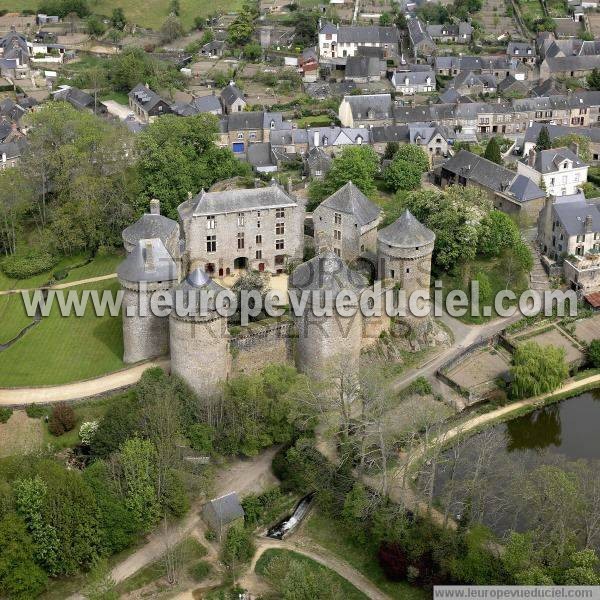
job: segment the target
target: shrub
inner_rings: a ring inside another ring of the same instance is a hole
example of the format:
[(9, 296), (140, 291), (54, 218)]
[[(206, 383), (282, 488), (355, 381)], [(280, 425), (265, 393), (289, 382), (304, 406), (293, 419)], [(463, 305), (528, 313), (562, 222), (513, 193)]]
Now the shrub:
[(215, 531), (211, 529), (207, 529), (204, 536), (207, 541), (214, 541), (217, 539), (217, 535)]
[(600, 367), (600, 339), (595, 339), (589, 344), (588, 351), (588, 359), (593, 367), (598, 368)]
[(2, 270), (8, 277), (16, 279), (25, 279), (52, 269), (57, 262), (57, 258), (48, 252), (40, 250), (33, 250), (33, 249), (24, 254), (16, 254), (5, 258), (2, 262)]
[(5, 407), (0, 407), (0, 423), (5, 423), (9, 420), (11, 416), (13, 411), (11, 408)]
[(89, 446), (92, 442), (97, 430), (99, 425), (98, 421), (85, 421), (80, 427), (79, 436), (83, 444)]
[(386, 578), (392, 581), (402, 581), (406, 579), (409, 562), (406, 552), (396, 543), (382, 542), (378, 551), (378, 560), (381, 567), (385, 574)]
[(33, 418), (41, 418), (46, 415), (46, 408), (42, 406), (34, 404), (26, 406), (26, 413), (28, 417)]
[(415, 393), (422, 396), (427, 395), (432, 393), (432, 388), (429, 382), (426, 378), (421, 376), (414, 381), (410, 384), (409, 389), (412, 393)]
[(211, 572), (211, 568), (210, 564), (204, 561), (199, 561), (199, 562), (191, 566), (189, 570), (189, 573), (192, 579), (196, 582), (200, 582), (206, 578), (209, 574)]
[(68, 405), (61, 402), (54, 407), (50, 416), (48, 427), (50, 433), (57, 437), (60, 436), (74, 428), (76, 420), (73, 409)]

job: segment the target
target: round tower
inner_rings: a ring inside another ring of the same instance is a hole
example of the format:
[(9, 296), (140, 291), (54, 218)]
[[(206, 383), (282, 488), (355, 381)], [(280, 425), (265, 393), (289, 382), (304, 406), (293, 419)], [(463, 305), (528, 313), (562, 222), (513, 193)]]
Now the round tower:
[(160, 239), (140, 239), (118, 268), (118, 277), (124, 292), (122, 307), (124, 355), (123, 360), (127, 363), (133, 363), (169, 353), (169, 329), (168, 312), (153, 310), (151, 302), (154, 293), (170, 291), (178, 281), (178, 267)]
[[(295, 295), (300, 307), (302, 295), (306, 295), (307, 303), (301, 315), (292, 310), (297, 332), (296, 365), (299, 370), (316, 378), (329, 378), (331, 374), (328, 369), (346, 368), (351, 372), (356, 372), (359, 364), (362, 336), (362, 317), (358, 303), (359, 294), (367, 287), (366, 277), (348, 268), (342, 259), (332, 252), (325, 252), (298, 266), (290, 276), (289, 285), (289, 293)], [(354, 302), (348, 302), (344, 305), (352, 309), (353, 316), (342, 316), (336, 308), (335, 299), (341, 291), (353, 292), (358, 300)], [(331, 316), (323, 315), (319, 308), (324, 306), (327, 297), (333, 298), (333, 310)]]
[(435, 234), (412, 215), (408, 209), (395, 222), (379, 231), (377, 236), (378, 270), (379, 278), (393, 280), (406, 292), (407, 299), (415, 290), (429, 290), (430, 284), (432, 254), (435, 240)]
[[(214, 281), (201, 269), (197, 268), (184, 279), (175, 290), (175, 305), (170, 317), (170, 328), (171, 372), (178, 375), (187, 382), (194, 391), (201, 396), (208, 396), (216, 390), (219, 383), (228, 377), (230, 366), (229, 337), (226, 317), (217, 313), (215, 299), (217, 294), (225, 289)], [(196, 313), (187, 315), (183, 312)], [(209, 298), (206, 303), (203, 298)]]

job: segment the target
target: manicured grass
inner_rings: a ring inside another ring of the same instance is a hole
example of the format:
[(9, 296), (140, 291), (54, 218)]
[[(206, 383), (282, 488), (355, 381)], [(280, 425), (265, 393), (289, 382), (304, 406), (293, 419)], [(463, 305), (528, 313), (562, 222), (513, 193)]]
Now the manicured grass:
[[(116, 589), (120, 596), (136, 591), (164, 577), (166, 573), (164, 561), (160, 559), (142, 568), (136, 573), (119, 584)], [(177, 556), (182, 567), (189, 567), (207, 554), (207, 549), (193, 537), (188, 537), (183, 540), (173, 548), (173, 552)], [(161, 589), (167, 585), (165, 581), (164, 586), (157, 583), (157, 586)]]
[(371, 581), (384, 592), (391, 597), (400, 600), (419, 600), (427, 598), (426, 592), (405, 582), (391, 582), (385, 576), (376, 558), (376, 549), (367, 544), (359, 544), (353, 540), (346, 529), (337, 522), (317, 511), (313, 511), (303, 529), (304, 533), (320, 545), (347, 562)]
[(110, 254), (108, 255), (96, 256), (89, 264), (70, 270), (68, 276), (64, 279), (56, 283), (63, 283), (76, 281), (115, 273), (118, 266), (124, 259), (124, 255), (120, 254)]
[(339, 586), (344, 596), (348, 600), (362, 600), (368, 597), (356, 588), (348, 581), (330, 569), (318, 563), (310, 558), (293, 551), (276, 549), (268, 549), (262, 555), (257, 562), (255, 571), (269, 581), (266, 575), (266, 570), (273, 559), (280, 556), (286, 557), (299, 563), (301, 563), (305, 572), (312, 572), (318, 576), (326, 574), (330, 576)]
[[(42, 318), (41, 322), (30, 330), (15, 344), (0, 354), (0, 387), (16, 387), (61, 384), (94, 377), (115, 371), (124, 367), (122, 360), (123, 346), (121, 316), (112, 317), (107, 313), (101, 317), (96, 316), (90, 302), (83, 317), (73, 316), (61, 317), (56, 303), (54, 303), (50, 315)], [(120, 287), (116, 279), (89, 286), (75, 286), (71, 289), (80, 292), (84, 289), (108, 290), (115, 294)]]
[(128, 95), (126, 92), (110, 91), (111, 92), (104, 93), (100, 95), (100, 100), (103, 101), (108, 100), (112, 100), (117, 102), (125, 106), (128, 106)]
[(22, 305), (21, 296), (17, 294), (0, 296), (0, 343), (6, 343), (12, 339), (25, 327), (34, 320), (26, 315)]

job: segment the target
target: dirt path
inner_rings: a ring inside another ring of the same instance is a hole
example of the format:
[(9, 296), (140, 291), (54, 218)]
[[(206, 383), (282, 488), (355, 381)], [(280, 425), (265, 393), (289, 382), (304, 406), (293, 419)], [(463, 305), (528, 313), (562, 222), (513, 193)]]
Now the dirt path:
[[(117, 277), (116, 273), (104, 275), (90, 278), (52, 285), (53, 286), (41, 286), (47, 289), (53, 289), (57, 290), (62, 289), (66, 289), (71, 287), (113, 279)], [(33, 291), (41, 288), (26, 288), (22, 289), (0, 290), (0, 296), (15, 294), (28, 291)]]
[(15, 407), (33, 404), (43, 404), (76, 400), (96, 396), (133, 385), (138, 381), (145, 370), (154, 367), (160, 367), (168, 371), (170, 367), (170, 361), (166, 359), (159, 359), (146, 362), (116, 372), (92, 379), (54, 386), (11, 388), (0, 388), (0, 406), (10, 406)]
[(335, 572), (348, 581), (367, 596), (371, 600), (390, 600), (390, 598), (358, 571), (353, 567), (343, 560), (333, 556), (330, 552), (314, 543), (307, 544), (303, 541), (283, 540), (285, 541), (263, 538), (257, 542), (257, 549), (247, 573), (240, 581), (241, 586), (253, 592), (260, 583), (260, 579), (255, 572), (256, 563), (265, 551), (272, 548), (291, 550), (308, 557)]

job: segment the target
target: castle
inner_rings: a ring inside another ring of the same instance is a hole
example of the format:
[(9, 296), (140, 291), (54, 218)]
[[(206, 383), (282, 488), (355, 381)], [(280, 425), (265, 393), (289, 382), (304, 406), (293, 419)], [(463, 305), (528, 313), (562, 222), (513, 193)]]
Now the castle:
[[(257, 370), (273, 362), (291, 362), (302, 372), (313, 375), (321, 373), (328, 362), (341, 359), (347, 369), (357, 369), (361, 351), (391, 326), (387, 314), (370, 318), (357, 311), (350, 317), (336, 313), (331, 316), (316, 316), (310, 305), (315, 298), (350, 289), (359, 299), (364, 291), (373, 289), (365, 275), (348, 265), (369, 264), (371, 274), (386, 282), (387, 287), (403, 288), (409, 294), (418, 289), (428, 290), (435, 235), (407, 210), (391, 225), (377, 231), (381, 210), (350, 182), (324, 201), (313, 214), (317, 255), (303, 263), (305, 208), (289, 191), (273, 182), (267, 187), (201, 193), (178, 206), (179, 223), (160, 214), (159, 202), (152, 199), (149, 212), (122, 232), (127, 255), (117, 272), (124, 291), (123, 310), (124, 362), (133, 363), (170, 353), (172, 373), (179, 375), (200, 395), (209, 395), (232, 374)], [(274, 321), (270, 319), (234, 334), (230, 333), (227, 317), (218, 313), (213, 303), (194, 316), (183, 316), (174, 310), (152, 311), (152, 297), (158, 292), (179, 291), (186, 305), (199, 296), (191, 290), (211, 290), (217, 293), (225, 289), (211, 276), (226, 276), (238, 269), (247, 268), (273, 273), (281, 272), (290, 262), (299, 263), (288, 278), (289, 295), (310, 292), (312, 299), (302, 314)]]

